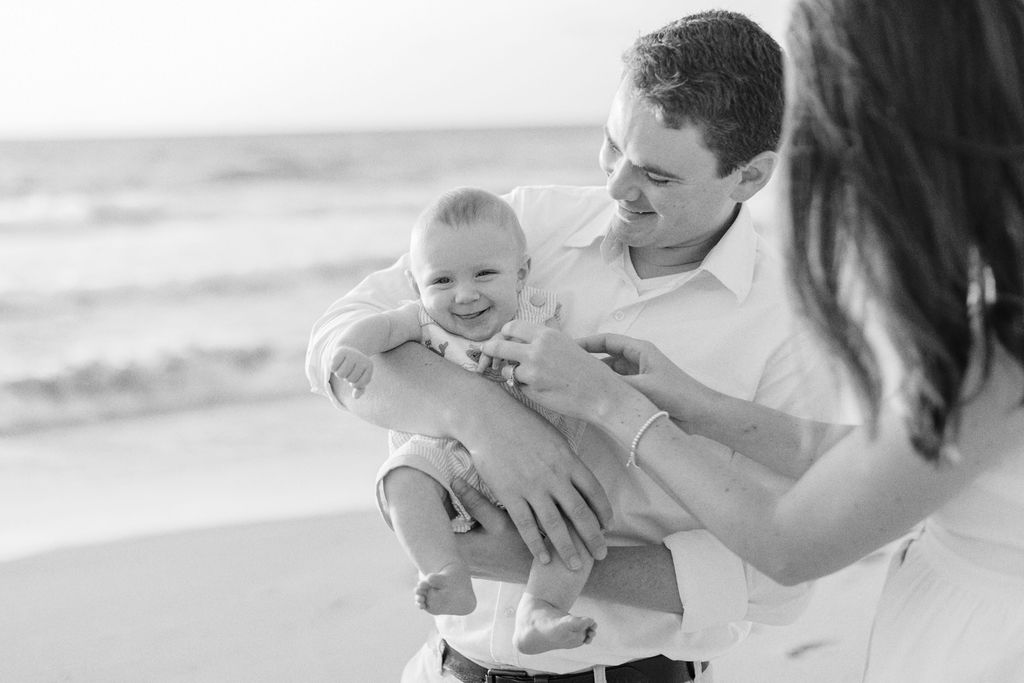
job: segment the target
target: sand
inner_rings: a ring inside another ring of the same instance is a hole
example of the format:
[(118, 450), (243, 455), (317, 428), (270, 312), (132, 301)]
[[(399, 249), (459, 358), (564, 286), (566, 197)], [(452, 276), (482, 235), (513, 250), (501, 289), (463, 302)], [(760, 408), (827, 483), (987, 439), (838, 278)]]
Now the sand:
[[(415, 572), (371, 505), (371, 485), (381, 431), (331, 412), (325, 401), (303, 398), (149, 417), (0, 440), (0, 531), (23, 541), (6, 546), (7, 556), (30, 552), (32, 535), (42, 536), (32, 555), (0, 563), (0, 681), (16, 683), (57, 682), (241, 682), (396, 681), (402, 666), (430, 628), (429, 618), (414, 608), (410, 594)], [(745, 644), (717, 663), (716, 681), (795, 682), (858, 682), (870, 620), (886, 564), (883, 552), (819, 582), (811, 607), (794, 626), (757, 628)], [(19, 506), (38, 497), (43, 500), (26, 512)]]

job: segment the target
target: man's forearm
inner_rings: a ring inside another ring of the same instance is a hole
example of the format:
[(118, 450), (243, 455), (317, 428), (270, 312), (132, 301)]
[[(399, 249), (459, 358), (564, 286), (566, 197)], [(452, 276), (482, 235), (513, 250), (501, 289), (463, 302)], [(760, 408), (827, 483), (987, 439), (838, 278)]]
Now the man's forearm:
[(596, 563), (582, 593), (588, 597), (657, 611), (682, 614), (683, 610), (671, 552), (663, 545), (609, 547), (607, 558)]

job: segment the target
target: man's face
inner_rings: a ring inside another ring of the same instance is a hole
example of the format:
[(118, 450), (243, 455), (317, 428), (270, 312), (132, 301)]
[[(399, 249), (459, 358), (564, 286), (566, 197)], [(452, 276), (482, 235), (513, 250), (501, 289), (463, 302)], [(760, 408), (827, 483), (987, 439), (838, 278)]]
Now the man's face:
[(737, 202), (731, 197), (740, 182), (742, 173), (738, 169), (723, 178), (718, 176), (716, 156), (705, 146), (702, 132), (696, 126), (687, 125), (679, 129), (665, 127), (646, 103), (635, 94), (625, 78), (615, 95), (607, 122), (605, 140), (600, 153), (600, 164), (608, 176), (607, 187), (609, 194), (619, 203), (609, 234), (631, 247), (657, 250), (667, 265), (673, 256), (672, 249), (692, 247), (717, 238), (732, 219)]
[(502, 226), (482, 224), (456, 229), (440, 224), (431, 225), (417, 235), (410, 247), (411, 266), (410, 271), (419, 292), (420, 299), (430, 316), (447, 331), (474, 341), (486, 340), (498, 332), (504, 324), (513, 319), (518, 307), (518, 295), (527, 274), (526, 259), (519, 244), (510, 230)]

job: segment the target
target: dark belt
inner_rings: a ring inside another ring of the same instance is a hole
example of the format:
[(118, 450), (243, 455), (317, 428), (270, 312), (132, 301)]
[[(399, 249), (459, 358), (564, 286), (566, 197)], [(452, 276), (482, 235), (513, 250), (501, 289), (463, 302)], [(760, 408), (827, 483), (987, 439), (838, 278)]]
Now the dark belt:
[[(593, 683), (595, 678), (592, 670), (563, 675), (547, 674), (531, 675), (522, 670), (502, 669), (487, 669), (453, 649), (446, 643), (442, 643), (442, 668), (464, 683)], [(605, 668), (606, 680), (610, 683), (684, 683), (695, 680), (695, 662), (678, 661), (659, 655)], [(708, 667), (708, 661), (700, 664), (702, 672)]]

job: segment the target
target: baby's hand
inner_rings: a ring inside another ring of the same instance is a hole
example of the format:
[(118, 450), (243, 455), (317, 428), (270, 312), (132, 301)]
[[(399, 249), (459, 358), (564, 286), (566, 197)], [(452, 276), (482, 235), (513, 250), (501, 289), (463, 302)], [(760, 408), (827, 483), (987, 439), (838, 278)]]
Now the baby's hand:
[(363, 393), (365, 388), (371, 380), (373, 368), (373, 362), (368, 356), (356, 349), (346, 346), (340, 346), (335, 350), (332, 360), (332, 374), (339, 379), (345, 381), (351, 386), (353, 398), (359, 398)]

